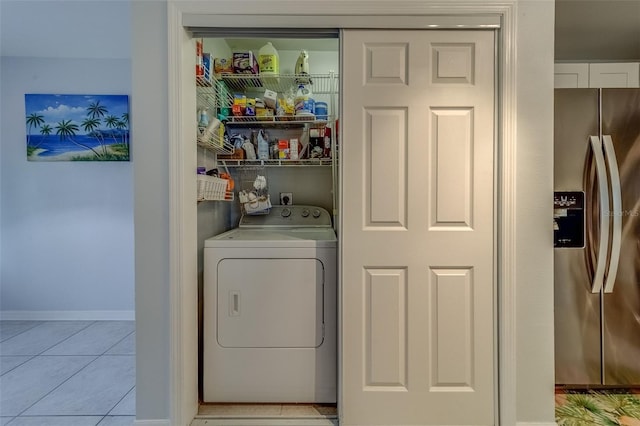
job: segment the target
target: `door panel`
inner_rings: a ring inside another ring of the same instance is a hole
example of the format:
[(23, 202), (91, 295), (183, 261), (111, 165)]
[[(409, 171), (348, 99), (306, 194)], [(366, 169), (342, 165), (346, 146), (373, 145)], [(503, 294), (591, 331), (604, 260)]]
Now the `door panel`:
[(343, 186), (342, 280), (343, 356), (341, 425), (432, 425), (494, 425), (495, 288), (494, 269), (494, 33), (489, 31), (343, 31), (343, 90), (342, 142)]

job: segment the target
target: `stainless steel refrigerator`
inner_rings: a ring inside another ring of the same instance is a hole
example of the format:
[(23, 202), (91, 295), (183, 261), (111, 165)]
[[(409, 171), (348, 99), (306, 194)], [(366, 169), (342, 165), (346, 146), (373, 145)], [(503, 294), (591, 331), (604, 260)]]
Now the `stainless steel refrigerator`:
[(555, 327), (556, 384), (570, 386), (640, 386), (640, 89), (555, 89), (554, 181)]

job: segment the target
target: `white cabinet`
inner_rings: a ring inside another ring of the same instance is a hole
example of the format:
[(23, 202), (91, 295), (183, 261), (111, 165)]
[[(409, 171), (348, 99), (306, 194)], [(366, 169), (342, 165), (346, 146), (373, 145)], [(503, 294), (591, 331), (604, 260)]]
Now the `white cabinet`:
[(633, 63), (593, 63), (589, 64), (589, 87), (606, 88), (623, 88), (640, 87), (640, 63)]
[(554, 69), (554, 88), (585, 88), (589, 87), (589, 64), (585, 63), (556, 63)]
[(596, 63), (555, 63), (554, 76), (555, 88), (623, 88), (640, 87), (640, 63), (635, 62), (611, 63), (600, 62)]

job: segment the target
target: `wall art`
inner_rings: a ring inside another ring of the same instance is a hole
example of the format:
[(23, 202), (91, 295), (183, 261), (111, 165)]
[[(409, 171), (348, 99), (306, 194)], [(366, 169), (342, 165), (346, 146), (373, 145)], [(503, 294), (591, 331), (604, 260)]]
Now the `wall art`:
[(87, 95), (51, 94), (25, 94), (26, 141), (27, 157), (28, 161), (130, 161), (129, 117), (129, 106), (128, 95)]

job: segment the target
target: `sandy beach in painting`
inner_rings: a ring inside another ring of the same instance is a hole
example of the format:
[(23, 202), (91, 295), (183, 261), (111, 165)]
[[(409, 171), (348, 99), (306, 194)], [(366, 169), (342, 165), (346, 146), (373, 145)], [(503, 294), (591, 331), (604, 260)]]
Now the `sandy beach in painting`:
[[(95, 156), (94, 152), (90, 150), (69, 151), (55, 155), (43, 156), (39, 155), (47, 151), (41, 148), (34, 150), (32, 154), (28, 158), (29, 161), (71, 161), (77, 158), (79, 162), (83, 158), (90, 158)], [(107, 145), (106, 148), (108, 153), (114, 153), (110, 146)], [(101, 154), (102, 148), (98, 147), (94, 149)]]

